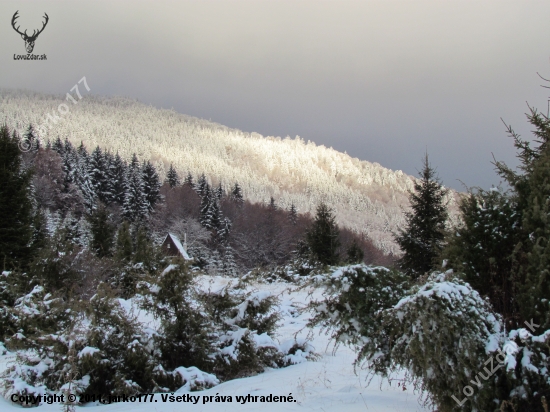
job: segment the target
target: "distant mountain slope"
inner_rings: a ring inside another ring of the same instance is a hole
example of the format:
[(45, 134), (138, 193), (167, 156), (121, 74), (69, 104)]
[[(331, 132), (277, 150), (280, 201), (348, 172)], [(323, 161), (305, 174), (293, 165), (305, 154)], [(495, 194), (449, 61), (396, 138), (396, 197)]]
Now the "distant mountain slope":
[[(204, 172), (215, 185), (219, 182), (227, 189), (237, 181), (242, 187), (246, 199), (255, 202), (267, 202), (272, 195), (279, 206), (287, 208), (293, 202), (300, 212), (314, 212), (317, 204), (323, 200), (335, 209), (338, 223), (363, 233), (372, 239), (385, 252), (399, 253), (391, 234), (403, 221), (402, 207), (408, 206), (407, 190), (412, 189), (414, 178), (399, 171), (393, 171), (378, 164), (360, 160), (330, 148), (297, 138), (263, 137), (256, 133), (247, 133), (215, 123), (166, 110), (158, 109), (128, 98), (85, 96), (75, 105), (65, 100), (65, 96), (46, 95), (27, 91), (0, 89), (0, 118), (23, 134), (29, 123), (45, 126), (40, 137), (44, 139), (67, 138), (77, 146), (82, 141), (90, 150), (97, 145), (119, 153), (128, 160), (135, 151), (141, 159), (151, 159), (163, 177), (172, 161), (182, 178), (189, 172), (196, 176)], [(63, 116), (58, 111), (58, 106), (63, 103), (68, 105), (69, 113)], [(58, 122), (46, 121), (48, 114), (60, 116)]]

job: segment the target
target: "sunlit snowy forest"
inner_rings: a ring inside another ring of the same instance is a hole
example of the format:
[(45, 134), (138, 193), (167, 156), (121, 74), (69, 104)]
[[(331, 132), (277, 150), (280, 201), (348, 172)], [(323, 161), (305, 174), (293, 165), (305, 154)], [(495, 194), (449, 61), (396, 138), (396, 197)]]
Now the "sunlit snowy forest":
[[(366, 236), (385, 253), (399, 254), (392, 234), (403, 222), (402, 208), (408, 206), (407, 191), (412, 189), (414, 178), (399, 171), (392, 171), (376, 163), (364, 161), (300, 138), (264, 137), (256, 133), (247, 133), (208, 121), (184, 115), (171, 110), (161, 110), (127, 98), (108, 98), (86, 95), (75, 104), (69, 103), (69, 114), (61, 115), (57, 107), (65, 102), (65, 96), (46, 95), (27, 91), (2, 89), (0, 93), (0, 118), (23, 135), (29, 124), (40, 126), (40, 138), (54, 140), (58, 137), (69, 140), (76, 148), (82, 143), (91, 150), (97, 146), (118, 154), (128, 162), (135, 152), (141, 160), (150, 160), (163, 179), (171, 163), (184, 176), (189, 172), (195, 176), (205, 175), (213, 187), (221, 183), (224, 190), (229, 191), (236, 181), (240, 183), (245, 199), (267, 204), (272, 196), (281, 207), (288, 209), (293, 203), (300, 213), (313, 212), (320, 201), (327, 203), (335, 212), (338, 223)], [(455, 203), (455, 195), (449, 197), (450, 207)]]

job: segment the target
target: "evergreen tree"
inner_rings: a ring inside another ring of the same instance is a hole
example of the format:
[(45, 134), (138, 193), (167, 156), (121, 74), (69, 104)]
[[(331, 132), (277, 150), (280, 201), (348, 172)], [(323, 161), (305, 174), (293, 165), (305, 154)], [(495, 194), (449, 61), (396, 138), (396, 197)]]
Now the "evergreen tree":
[(52, 146), (52, 149), (56, 152), (61, 155), (63, 155), (64, 151), (64, 147), (62, 142), (59, 136), (58, 136), (54, 142)]
[[(79, 154), (76, 160), (76, 165), (70, 166), (74, 168), (74, 182), (79, 188), (83, 196), (85, 205), (88, 212), (90, 212), (95, 208), (96, 200), (97, 202), (96, 190), (90, 174), (90, 161), (85, 148), (82, 155), (79, 149)], [(69, 159), (74, 159), (74, 156), (70, 156)]]
[(146, 229), (144, 225), (139, 225), (135, 230), (135, 243), (133, 261), (136, 263), (142, 263), (149, 267), (151, 263), (153, 256), (153, 251), (151, 246), (151, 242)]
[[(69, 138), (65, 138), (64, 142), (63, 143), (63, 151), (65, 152), (70, 151), (74, 151), (75, 149), (71, 142), (67, 139)], [(81, 145), (82, 147), (82, 144)]]
[(236, 182), (231, 192), (231, 198), (234, 202), (238, 204), (242, 204), (244, 201), (242, 191), (240, 185)]
[(36, 208), (33, 215), (33, 231), (31, 243), (31, 254), (34, 256), (41, 248), (45, 247), (48, 236), (48, 231), (46, 225), (47, 224), (45, 215), (42, 209)]
[(317, 206), (316, 215), (312, 224), (306, 234), (307, 243), (315, 259), (324, 265), (336, 265), (339, 260), (339, 255), (338, 250), (340, 245), (339, 234), (339, 229), (335, 221), (332, 211), (326, 204), (322, 202)]
[(211, 196), (210, 202), (211, 202), (209, 210), (210, 214), (210, 228), (214, 230), (217, 233), (222, 227), (222, 217), (221, 212), (217, 198), (215, 196)]
[(409, 198), (412, 211), (405, 214), (406, 225), (405, 229), (400, 229), (395, 239), (401, 248), (404, 254), (399, 261), (400, 268), (413, 279), (434, 269), (435, 260), (440, 254), (444, 246), (445, 226), (448, 215), (444, 198), (448, 189), (444, 189), (436, 177), (434, 169), (430, 166), (427, 153), (426, 154), (420, 181), (415, 182), (414, 187), (415, 192), (410, 192)]
[(32, 239), (33, 229), (33, 212), (30, 194), (30, 189), (32, 174), (30, 170), (22, 170), (22, 160), (17, 139), (11, 137), (8, 127), (4, 125), (0, 129), (0, 252), (0, 266), (7, 269), (16, 266), (26, 266), (30, 251), (29, 246)]
[(222, 221), (220, 230), (218, 232), (218, 236), (222, 244), (227, 244), (229, 240), (229, 237), (232, 225), (231, 221), (226, 217)]
[(212, 229), (212, 206), (213, 202), (211, 190), (207, 183), (202, 192), (203, 194), (201, 199), (200, 214), (199, 220), (202, 226), (208, 229)]
[(131, 161), (129, 166), (131, 170), (139, 169), (140, 165), (138, 158), (136, 154), (137, 153), (133, 153)]
[(108, 166), (101, 148), (98, 145), (94, 150), (89, 158), (89, 165), (88, 169), (90, 182), (94, 190), (95, 196), (96, 198), (105, 204), (109, 204), (112, 197), (110, 190), (110, 185), (108, 173)]
[(129, 174), (126, 186), (124, 203), (123, 204), (123, 216), (132, 222), (142, 220), (147, 216), (148, 212), (149, 203), (148, 203), (144, 193), (144, 185), (140, 168), (134, 165), (130, 167)]
[(32, 262), (30, 269), (31, 275), (44, 287), (49, 291), (63, 290), (66, 294), (78, 287), (82, 277), (82, 273), (75, 268), (75, 261), (82, 250), (78, 220), (71, 216), (69, 216), (64, 223), (46, 243), (46, 246), (39, 250), (37, 256)]
[(125, 220), (120, 226), (117, 233), (116, 248), (116, 258), (121, 261), (128, 262), (132, 259), (133, 251), (132, 239), (130, 231), (130, 224)]
[(81, 220), (76, 217), (70, 210), (65, 217), (58, 231), (60, 233), (62, 233), (63, 238), (62, 240), (72, 245), (83, 246), (85, 242), (83, 240), (83, 231), (81, 225)]
[(111, 169), (111, 190), (113, 197), (113, 201), (122, 206), (124, 202), (127, 183), (127, 166), (120, 156), (117, 151), (117, 154), (115, 155)]
[(518, 150), (518, 157), (520, 161), (519, 173), (510, 169), (502, 162), (496, 162), (497, 171), (510, 184), (514, 192), (512, 197), (517, 212), (521, 217), (521, 222), (517, 231), (518, 241), (510, 258), (514, 264), (511, 273), (511, 277), (516, 284), (519, 291), (516, 297), (519, 307), (521, 321), (532, 321), (546, 329), (550, 328), (550, 224), (548, 217), (550, 212), (549, 198), (550, 191), (550, 119), (530, 107), (529, 121), (535, 128), (534, 132), (536, 147), (523, 140), (508, 126), (508, 132), (514, 139), (515, 146)]
[(69, 188), (72, 183), (76, 183), (76, 168), (78, 160), (77, 155), (72, 146), (67, 140), (63, 148), (62, 157), (62, 168), (65, 175), (64, 178), (64, 191), (68, 193)]
[(220, 182), (216, 190), (215, 191), (215, 198), (218, 200), (216, 201), (220, 201), (223, 199), (224, 193), (221, 182)]
[(32, 125), (33, 124), (29, 124), (25, 133), (22, 140), (22, 147), (29, 150), (37, 150), (40, 148), (40, 144), (39, 140), (36, 135), (36, 133)]
[(115, 200), (115, 179), (116, 181), (115, 172), (115, 159), (113, 155), (108, 151), (104, 152), (105, 169), (106, 168), (105, 174), (107, 182), (107, 193), (106, 204), (111, 205)]
[(270, 211), (274, 211), (277, 210), (277, 206), (274, 198), (271, 195), (270, 200), (268, 207)]
[(175, 168), (174, 168), (172, 162), (170, 165), (169, 171), (167, 172), (166, 179), (166, 183), (168, 183), (171, 188), (173, 188), (180, 185), (180, 182), (179, 177)]
[(470, 193), (461, 199), (459, 205), (462, 221), (460, 225), (454, 229), (448, 238), (448, 242), (441, 257), (447, 261), (447, 265), (463, 275), (464, 279), (484, 297), (488, 297), (494, 309), (503, 316), (507, 322), (517, 322), (517, 303), (515, 299), (516, 288), (511, 273), (514, 264), (511, 258), (520, 239), (518, 235), (521, 224), (521, 214), (517, 212), (515, 204), (508, 194), (494, 188), (489, 191), (478, 190)]
[(114, 238), (114, 228), (109, 221), (110, 217), (108, 212), (104, 205), (100, 203), (99, 207), (88, 217), (90, 223), (92, 236), (91, 245), (92, 249), (98, 257), (110, 256)]
[(89, 160), (89, 155), (85, 146), (83, 143), (83, 141), (81, 141), (81, 143), (78, 148), (77, 151), (78, 156), (85, 159), (87, 163)]
[(195, 186), (195, 190), (200, 197), (204, 197), (207, 187), (209, 190), (209, 186), (208, 184), (204, 173), (202, 173), (199, 178), (197, 183)]
[(144, 188), (144, 193), (147, 204), (148, 212), (151, 213), (154, 209), (154, 207), (159, 200), (161, 199), (160, 190), (161, 185), (160, 180), (155, 168), (149, 161), (148, 161), (143, 164), (142, 172)]
[(233, 277), (237, 277), (238, 273), (237, 267), (235, 262), (233, 250), (231, 246), (227, 243), (224, 248), (222, 262), (222, 272), (224, 276)]
[(359, 246), (356, 240), (354, 239), (352, 243), (347, 250), (347, 262), (351, 264), (353, 264), (362, 263), (364, 258), (364, 252)]
[(194, 183), (192, 174), (189, 171), (185, 179), (184, 184), (188, 185), (189, 187), (194, 188)]
[(291, 224), (295, 226), (297, 224), (297, 220), (298, 216), (296, 206), (292, 203), (289, 210), (289, 220)]
[(213, 327), (205, 312), (197, 309), (197, 302), (198, 298), (195, 287), (195, 276), (187, 265), (182, 263), (166, 270), (157, 279), (158, 284), (157, 292), (150, 294), (151, 300), (149, 308), (160, 321), (162, 332), (155, 336), (161, 353), (161, 359), (166, 368), (175, 368), (181, 366), (189, 367), (194, 366), (206, 371), (211, 368), (212, 359), (208, 356), (214, 352), (210, 338)]

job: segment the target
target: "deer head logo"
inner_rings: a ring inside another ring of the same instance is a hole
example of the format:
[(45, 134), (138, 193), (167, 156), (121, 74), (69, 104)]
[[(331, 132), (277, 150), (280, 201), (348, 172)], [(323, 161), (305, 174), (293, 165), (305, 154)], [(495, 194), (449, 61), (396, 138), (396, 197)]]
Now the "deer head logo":
[(17, 12), (13, 15), (12, 22), (12, 26), (17, 33), (19, 33), (25, 42), (25, 46), (28, 53), (32, 53), (34, 47), (35, 41), (38, 36), (44, 29), (47, 24), (49, 19), (48, 15), (44, 12), (45, 23), (44, 21), (43, 26), (38, 32), (34, 30), (32, 35), (30, 36), (27, 35), (27, 29), (24, 33), (18, 30), (20, 26), (16, 27), (15, 28), (16, 20), (19, 17)]

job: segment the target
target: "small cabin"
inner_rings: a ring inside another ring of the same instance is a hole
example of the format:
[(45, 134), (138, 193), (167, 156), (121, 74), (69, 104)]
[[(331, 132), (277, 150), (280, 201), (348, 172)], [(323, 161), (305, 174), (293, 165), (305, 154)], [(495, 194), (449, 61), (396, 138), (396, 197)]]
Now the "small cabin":
[(180, 256), (187, 260), (191, 260), (187, 252), (186, 236), (185, 236), (183, 244), (178, 237), (171, 233), (169, 233), (166, 237), (161, 246), (162, 252), (167, 256)]

